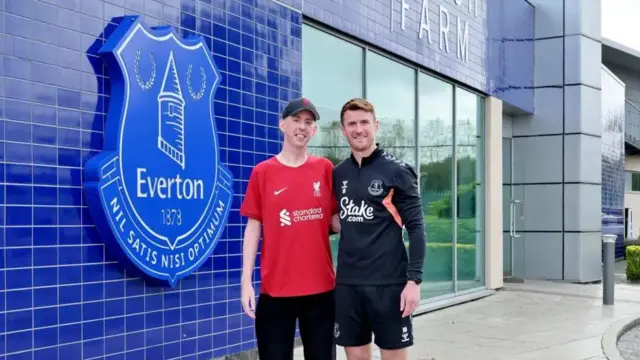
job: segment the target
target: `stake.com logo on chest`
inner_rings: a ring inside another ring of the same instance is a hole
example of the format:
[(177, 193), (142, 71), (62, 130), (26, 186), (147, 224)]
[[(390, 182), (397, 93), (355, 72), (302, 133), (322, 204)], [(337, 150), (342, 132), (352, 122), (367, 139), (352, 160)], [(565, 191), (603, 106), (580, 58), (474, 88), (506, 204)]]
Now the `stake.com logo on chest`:
[[(374, 217), (374, 208), (369, 205), (363, 200), (358, 204), (354, 203), (352, 199), (347, 196), (348, 180), (343, 182), (342, 187), (341, 187), (343, 196), (340, 199), (340, 211), (339, 215), (340, 219), (350, 222), (354, 222), (363, 223), (367, 220), (372, 220)], [(382, 191), (381, 187), (383, 183), (379, 180), (373, 180), (368, 188), (370, 195), (380, 195)]]

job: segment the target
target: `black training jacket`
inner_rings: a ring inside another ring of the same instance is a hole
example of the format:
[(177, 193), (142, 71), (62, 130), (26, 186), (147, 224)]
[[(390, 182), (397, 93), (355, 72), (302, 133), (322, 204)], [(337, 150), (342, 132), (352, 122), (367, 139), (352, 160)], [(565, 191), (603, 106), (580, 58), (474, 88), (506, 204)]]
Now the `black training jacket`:
[[(344, 284), (375, 285), (404, 283), (408, 280), (422, 280), (422, 273), (426, 241), (422, 206), (416, 173), (411, 166), (396, 158), (378, 146), (369, 157), (363, 158), (361, 167), (352, 155), (335, 166), (333, 176), (334, 193), (337, 200), (341, 227), (337, 263), (337, 282)], [(409, 240), (408, 256), (403, 240), (403, 226), (407, 229)]]

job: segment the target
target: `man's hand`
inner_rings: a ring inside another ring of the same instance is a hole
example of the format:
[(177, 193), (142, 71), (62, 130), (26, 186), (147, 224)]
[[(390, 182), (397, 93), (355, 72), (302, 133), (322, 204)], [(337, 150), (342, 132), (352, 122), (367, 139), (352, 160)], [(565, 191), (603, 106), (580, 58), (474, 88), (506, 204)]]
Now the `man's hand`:
[(338, 214), (334, 214), (332, 217), (331, 224), (331, 229), (336, 233), (340, 233), (341, 226), (340, 225), (340, 219)]
[(420, 300), (420, 287), (413, 281), (408, 281), (401, 295), (401, 305), (400, 310), (403, 312), (402, 317), (406, 317), (412, 314), (414, 310), (418, 307)]
[(245, 313), (251, 318), (255, 319), (255, 294), (253, 286), (250, 282), (243, 282), (241, 286), (241, 299), (243, 308)]

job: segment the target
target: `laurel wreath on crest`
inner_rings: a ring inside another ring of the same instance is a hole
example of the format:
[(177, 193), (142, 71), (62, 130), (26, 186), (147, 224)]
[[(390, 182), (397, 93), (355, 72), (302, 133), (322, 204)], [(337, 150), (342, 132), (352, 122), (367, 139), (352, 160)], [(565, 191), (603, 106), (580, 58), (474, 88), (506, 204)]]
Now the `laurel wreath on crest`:
[(137, 83), (144, 91), (148, 91), (152, 88), (155, 81), (156, 73), (156, 64), (155, 57), (152, 53), (149, 55), (150, 59), (151, 67), (151, 73), (150, 77), (148, 81), (143, 81), (140, 72), (140, 68), (141, 50), (138, 49), (134, 58), (134, 71)]
[(200, 90), (196, 93), (194, 91), (192, 87), (191, 76), (193, 68), (193, 65), (189, 65), (189, 67), (187, 73), (187, 82), (188, 90), (192, 98), (197, 101), (201, 99), (203, 96), (205, 92), (206, 88), (206, 75), (205, 71), (203, 67), (200, 67), (201, 79), (201, 86)]

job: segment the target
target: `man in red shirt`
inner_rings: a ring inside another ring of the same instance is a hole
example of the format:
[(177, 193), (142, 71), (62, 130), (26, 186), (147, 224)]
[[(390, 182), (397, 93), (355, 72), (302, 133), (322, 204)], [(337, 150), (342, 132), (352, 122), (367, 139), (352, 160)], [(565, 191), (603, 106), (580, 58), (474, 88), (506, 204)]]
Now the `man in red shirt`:
[[(240, 211), (248, 220), (244, 236), (242, 284), (242, 304), (247, 316), (254, 317), (259, 359), (264, 360), (290, 360), (293, 355), (293, 343), (297, 319), (304, 348), (304, 357), (308, 360), (330, 360), (335, 349), (333, 340), (335, 276), (329, 239), (329, 233), (333, 224), (338, 227), (337, 206), (333, 198), (332, 179), (333, 164), (325, 158), (308, 155), (307, 144), (316, 131), (316, 125), (319, 115), (314, 105), (306, 98), (292, 100), (284, 109), (278, 126), (284, 135), (283, 147), (279, 154), (256, 165), (252, 171)], [(263, 232), (260, 266), (261, 282), (259, 301), (256, 308), (252, 277), (262, 227)]]

